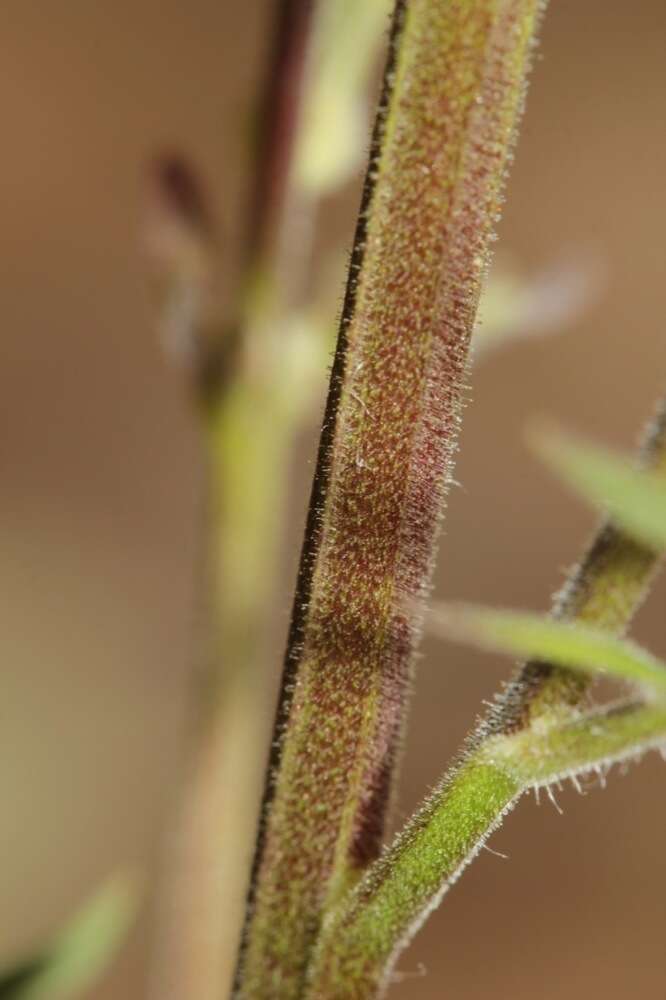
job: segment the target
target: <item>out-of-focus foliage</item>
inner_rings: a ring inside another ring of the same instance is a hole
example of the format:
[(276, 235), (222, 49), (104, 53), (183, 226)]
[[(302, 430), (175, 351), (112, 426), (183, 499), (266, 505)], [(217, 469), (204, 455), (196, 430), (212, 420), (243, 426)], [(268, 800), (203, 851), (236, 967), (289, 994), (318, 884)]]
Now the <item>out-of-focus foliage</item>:
[(429, 619), (432, 629), (453, 638), (471, 642), (485, 649), (493, 649), (508, 655), (535, 659), (592, 674), (605, 673), (639, 686), (646, 692), (666, 697), (666, 665), (631, 641), (619, 639), (602, 630), (563, 621), (557, 621), (542, 615), (455, 604), (435, 607)]
[(539, 428), (532, 435), (536, 448), (551, 467), (578, 493), (593, 503), (605, 509), (632, 535), (645, 544), (659, 550), (666, 546), (666, 473), (660, 470), (637, 470), (627, 459), (555, 428)]
[(136, 913), (138, 902), (138, 885), (133, 877), (123, 874), (113, 877), (86, 903), (42, 954), (24, 961), (0, 976), (0, 1000), (74, 1000), (84, 994), (104, 971), (122, 943)]

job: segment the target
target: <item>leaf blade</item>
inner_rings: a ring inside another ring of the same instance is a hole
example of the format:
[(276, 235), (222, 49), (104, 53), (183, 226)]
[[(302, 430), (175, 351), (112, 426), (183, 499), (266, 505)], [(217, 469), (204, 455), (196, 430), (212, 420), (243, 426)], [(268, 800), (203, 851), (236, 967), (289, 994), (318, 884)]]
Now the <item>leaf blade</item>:
[(433, 609), (429, 620), (435, 631), (446, 637), (467, 642), (487, 650), (554, 663), (558, 666), (594, 674), (608, 674), (658, 693), (663, 697), (666, 693), (666, 665), (634, 642), (616, 637), (606, 631), (572, 622), (558, 621), (540, 614), (495, 609), (463, 604), (451, 604)]
[(526, 789), (596, 770), (663, 746), (666, 739), (666, 706), (626, 703), (573, 720), (540, 733), (529, 731), (494, 738), (463, 760), (410, 820), (383, 855), (330, 914), (316, 948), (306, 1000), (318, 1000), (323, 997), (347, 998), (349, 982), (356, 984), (358, 997), (382, 996), (397, 957), (466, 866), (470, 863)]
[(530, 436), (537, 453), (576, 493), (597, 506), (607, 509), (615, 520), (637, 539), (657, 550), (666, 548), (666, 474), (660, 471), (637, 470), (627, 459), (559, 429), (542, 427), (533, 431)]

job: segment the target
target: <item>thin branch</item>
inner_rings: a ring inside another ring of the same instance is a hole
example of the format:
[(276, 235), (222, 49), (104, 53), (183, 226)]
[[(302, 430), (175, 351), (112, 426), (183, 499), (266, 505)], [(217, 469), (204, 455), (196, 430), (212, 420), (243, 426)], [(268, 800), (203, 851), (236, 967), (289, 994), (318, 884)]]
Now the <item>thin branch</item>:
[(288, 193), (294, 148), (299, 129), (299, 120), (303, 98), (303, 83), (313, 16), (314, 0), (277, 0), (271, 54), (263, 84), (258, 117), (257, 139), (252, 158), (254, 169), (245, 236), (243, 274), (250, 278), (265, 266), (275, 249), (274, 245), (283, 215)]
[(520, 795), (529, 787), (548, 786), (557, 780), (604, 769), (612, 763), (641, 754), (648, 749), (666, 745), (666, 707), (628, 704), (584, 716), (569, 724), (538, 734), (530, 731), (511, 736), (494, 737), (453, 773), (414, 817), (392, 846), (330, 917), (320, 937), (309, 978), (308, 1000), (369, 1000), (382, 994), (388, 984), (393, 963), (422, 923), (463, 870), (470, 863)]
[(505, 767), (526, 787), (547, 786), (560, 780), (593, 773), (599, 774), (600, 770), (620, 761), (640, 757), (645, 751), (666, 746), (666, 707), (663, 702), (656, 704), (628, 701), (589, 712), (566, 724), (545, 729), (541, 732), (530, 731), (490, 740), (485, 748), (486, 757), (499, 766)]
[(492, 652), (497, 651), (513, 657), (538, 657), (544, 662), (595, 677), (606, 674), (641, 688), (644, 698), (666, 697), (666, 664), (631, 640), (619, 638), (604, 630), (575, 622), (557, 621), (551, 617), (534, 613), (485, 607), (462, 603), (436, 604), (428, 613), (428, 630), (443, 637), (470, 644)]
[[(639, 542), (611, 521), (606, 521), (599, 530), (581, 561), (573, 567), (560, 591), (555, 595), (552, 614), (555, 619), (591, 625), (621, 636), (647, 594), (660, 567), (663, 554)], [(470, 745), (479, 743), (489, 735), (525, 728), (538, 717), (579, 705), (590, 687), (590, 677), (534, 659), (523, 665), (498, 697), (492, 710), (473, 736)], [(638, 467), (666, 471), (666, 396), (658, 404), (654, 416), (645, 429), (637, 460)]]
[(311, 40), (311, 64), (304, 101), (303, 120), (294, 166), (297, 182), (304, 191), (320, 197), (333, 192), (365, 165), (369, 126), (367, 85), (376, 63), (376, 57), (386, 40), (386, 32), (395, 0), (318, 0)]

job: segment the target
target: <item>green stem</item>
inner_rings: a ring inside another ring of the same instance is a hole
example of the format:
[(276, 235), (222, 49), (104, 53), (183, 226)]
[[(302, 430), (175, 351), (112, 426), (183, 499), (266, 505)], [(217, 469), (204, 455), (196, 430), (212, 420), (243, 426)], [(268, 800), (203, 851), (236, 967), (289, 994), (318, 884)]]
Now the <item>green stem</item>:
[(287, 1000), (301, 995), (305, 970), (324, 909), (333, 904), (379, 851), (402, 725), (418, 623), (405, 610), (404, 596), (421, 596), (426, 590), (457, 437), (468, 347), (492, 228), (499, 209), (501, 187), (523, 98), (525, 77), (540, 3), (535, 0), (482, 0), (478, 3), (413, 0), (397, 4), (392, 47), (356, 240), (319, 457), (278, 714), (276, 747), (267, 795), (238, 994), (248, 1000)]
[(416, 930), (479, 850), (524, 790), (601, 768), (654, 747), (666, 745), (666, 707), (662, 706), (626, 705), (582, 717), (571, 723), (536, 735), (533, 731), (493, 738), (466, 760), (419, 810), (383, 857), (372, 867), (360, 884), (345, 898), (323, 927), (310, 972), (307, 1000), (371, 1000), (385, 991), (393, 964)]
[(275, 394), (235, 379), (227, 388), (223, 403), (208, 415), (205, 425), (208, 464), (208, 528), (207, 537), (209, 621), (204, 668), (198, 675), (193, 708), (191, 758), (184, 776), (178, 831), (170, 858), (170, 897), (163, 924), (154, 991), (156, 999), (216, 1000), (230, 988), (249, 876), (248, 844), (254, 837), (261, 794), (261, 777), (267, 749), (270, 681), (268, 670), (267, 628), (279, 554), (280, 525), (286, 501), (285, 469), (289, 460), (293, 422), (279, 418)]

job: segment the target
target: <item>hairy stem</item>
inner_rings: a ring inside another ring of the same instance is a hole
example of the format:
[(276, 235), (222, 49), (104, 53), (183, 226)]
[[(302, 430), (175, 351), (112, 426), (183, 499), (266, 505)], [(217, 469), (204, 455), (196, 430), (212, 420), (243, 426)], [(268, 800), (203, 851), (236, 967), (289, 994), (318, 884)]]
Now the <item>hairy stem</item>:
[(254, 151), (254, 172), (246, 233), (245, 261), (244, 272), (249, 274), (274, 254), (274, 243), (282, 223), (289, 188), (293, 152), (299, 128), (299, 120), (303, 97), (302, 88), (314, 5), (313, 0), (280, 0), (276, 5), (276, 20), (272, 51), (266, 74), (259, 115), (258, 139)]
[(625, 705), (579, 718), (571, 723), (536, 734), (531, 731), (493, 738), (454, 772), (408, 824), (391, 847), (324, 925), (311, 970), (307, 1000), (369, 1000), (382, 994), (390, 980), (390, 973), (396, 958), (443, 895), (473, 858), (524, 790), (606, 767), (611, 763), (666, 744), (666, 707), (662, 705)]
[(139, 897), (139, 887), (134, 878), (128, 874), (119, 873), (110, 878), (79, 910), (41, 953), (9, 969), (0, 969), (0, 1000), (52, 1000), (56, 997), (66, 998), (83, 996), (89, 992), (115, 956), (136, 916)]
[(406, 610), (405, 597), (423, 597), (428, 587), (437, 532), (457, 438), (468, 348), (487, 251), (524, 90), (524, 82), (540, 3), (535, 0), (482, 0), (478, 3), (413, 0), (397, 4), (390, 56), (356, 239), (315, 479), (277, 721), (276, 746), (267, 794), (238, 991), (243, 998), (281, 1000), (301, 996), (306, 966), (324, 910), (341, 895), (379, 851), (409, 684), (417, 621)]

